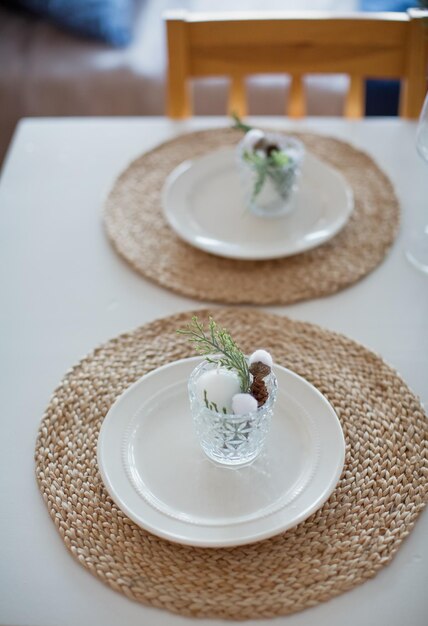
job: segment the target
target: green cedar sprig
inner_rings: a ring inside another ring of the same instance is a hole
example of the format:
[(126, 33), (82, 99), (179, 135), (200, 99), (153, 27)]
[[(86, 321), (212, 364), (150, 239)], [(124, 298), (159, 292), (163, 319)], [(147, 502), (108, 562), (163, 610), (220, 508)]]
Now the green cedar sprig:
[(248, 125), (243, 122), (236, 112), (231, 112), (231, 116), (234, 122), (233, 128), (237, 130), (240, 130), (246, 133), (251, 130), (252, 130), (253, 127)]
[[(217, 413), (219, 413), (218, 405), (214, 402), (210, 402), (208, 399), (207, 394), (207, 390), (204, 389), (204, 401), (206, 408)], [(227, 414), (227, 409), (223, 406), (222, 411), (223, 414)]]
[(244, 161), (252, 165), (256, 173), (256, 178), (253, 190), (253, 199), (256, 198), (261, 191), (265, 182), (267, 176), (270, 176), (274, 183), (276, 182), (275, 177), (277, 171), (289, 163), (291, 159), (284, 153), (278, 150), (274, 150), (265, 156), (255, 152), (244, 151), (243, 156)]
[[(193, 344), (198, 354), (205, 356), (207, 361), (213, 363), (217, 363), (229, 370), (235, 370), (240, 380), (241, 392), (247, 393), (250, 386), (250, 374), (246, 358), (240, 349), (239, 349), (227, 330), (218, 325), (213, 318), (209, 318), (209, 330), (206, 332), (203, 325), (199, 320), (197, 316), (193, 316), (191, 321), (186, 328), (177, 330), (177, 333), (186, 335)], [(215, 359), (210, 357), (213, 353), (221, 355)]]

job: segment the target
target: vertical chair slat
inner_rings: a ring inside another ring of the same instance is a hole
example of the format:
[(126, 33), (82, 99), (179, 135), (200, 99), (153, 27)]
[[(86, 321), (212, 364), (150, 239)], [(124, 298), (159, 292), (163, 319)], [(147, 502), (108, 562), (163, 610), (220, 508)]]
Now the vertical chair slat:
[(305, 96), (303, 80), (301, 75), (293, 75), (291, 80), (289, 97), (288, 106), (288, 116), (295, 118), (299, 118), (305, 116), (306, 112)]
[(189, 89), (188, 77), (189, 73), (189, 62), (188, 39), (186, 31), (187, 23), (183, 18), (179, 19), (173, 19), (168, 22), (167, 36), (168, 44), (168, 66), (167, 89), (167, 115), (172, 118), (178, 119), (187, 117), (192, 114), (192, 107)]
[(365, 89), (365, 83), (362, 76), (352, 75), (350, 77), (350, 83), (346, 97), (344, 115), (349, 118), (359, 119), (364, 115)]
[[(408, 12), (410, 19), (408, 34), (405, 76), (402, 82), (400, 97), (400, 115), (407, 118), (417, 118), (422, 108), (427, 86), (426, 80), (427, 74), (427, 51), (428, 31), (427, 24), (428, 16), (425, 16), (425, 20), (421, 18), (421, 11), (410, 9)], [(420, 76), (425, 76), (425, 81), (420, 80)]]
[(228, 112), (230, 116), (233, 112), (234, 113), (241, 117), (247, 115), (246, 91), (244, 78), (240, 75), (234, 74), (231, 78), (231, 82), (229, 91), (228, 106)]

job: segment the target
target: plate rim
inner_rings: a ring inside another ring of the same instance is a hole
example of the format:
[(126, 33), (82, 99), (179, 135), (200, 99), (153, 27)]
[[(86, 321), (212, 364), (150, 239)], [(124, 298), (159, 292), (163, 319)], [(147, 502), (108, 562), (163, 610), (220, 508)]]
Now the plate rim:
[[(292, 370), (275, 363), (274, 367), (285, 372), (311, 388), (325, 405), (329, 407), (331, 415), (341, 442), (341, 448), (335, 472), (325, 486), (321, 495), (317, 497), (312, 505), (305, 508), (289, 522), (274, 525), (267, 530), (258, 532), (250, 539), (245, 537), (241, 539), (234, 538), (213, 540), (191, 538), (176, 531), (172, 533), (156, 527), (149, 523), (142, 524), (141, 516), (135, 513), (122, 498), (111, 481), (103, 460), (103, 441), (106, 436), (107, 426), (105, 426), (108, 416), (114, 415), (113, 410), (122, 402), (124, 397), (130, 395), (142, 382), (164, 370), (180, 364), (191, 362), (195, 363), (202, 361), (204, 357), (194, 356), (175, 360), (152, 370), (134, 382), (119, 395), (111, 406), (102, 422), (98, 436), (96, 451), (97, 465), (104, 485), (109, 495), (118, 508), (141, 528), (155, 535), (171, 542), (194, 547), (210, 548), (233, 547), (255, 543), (273, 537), (298, 525), (322, 507), (333, 492), (341, 476), (345, 462), (346, 444), (341, 424), (336, 412), (328, 400), (314, 385)], [(130, 416), (127, 421), (128, 425), (133, 416)], [(118, 449), (123, 445), (118, 441)], [(122, 468), (125, 475), (126, 471)]]
[(178, 237), (193, 247), (218, 257), (244, 261), (257, 261), (278, 259), (290, 257), (316, 248), (328, 242), (340, 232), (347, 224), (355, 208), (355, 199), (353, 189), (340, 170), (320, 159), (308, 149), (306, 153), (314, 160), (332, 172), (342, 182), (346, 196), (346, 213), (336, 227), (327, 235), (322, 238), (297, 247), (291, 251), (264, 252), (256, 253), (250, 251), (246, 254), (235, 253), (231, 250), (217, 250), (216, 246), (207, 242), (199, 241), (184, 229), (175, 217), (173, 209), (168, 208), (168, 197), (172, 185), (194, 165), (203, 160), (224, 153), (230, 154), (234, 150), (232, 146), (223, 146), (216, 149), (186, 160), (178, 164), (165, 178), (161, 192), (161, 204), (163, 216), (170, 227)]

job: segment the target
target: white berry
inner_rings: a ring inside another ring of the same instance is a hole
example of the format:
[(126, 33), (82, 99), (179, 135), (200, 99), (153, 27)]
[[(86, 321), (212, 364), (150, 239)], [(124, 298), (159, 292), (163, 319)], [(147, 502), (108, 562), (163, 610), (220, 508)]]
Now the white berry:
[(254, 352), (249, 358), (249, 363), (250, 365), (257, 362), (261, 362), (271, 368), (272, 368), (273, 362), (272, 355), (271, 357), (270, 353), (265, 350), (261, 349), (259, 349)]
[(247, 393), (238, 393), (232, 397), (232, 409), (235, 414), (240, 415), (249, 413), (253, 412), (257, 410), (258, 406), (257, 400), (251, 395)]

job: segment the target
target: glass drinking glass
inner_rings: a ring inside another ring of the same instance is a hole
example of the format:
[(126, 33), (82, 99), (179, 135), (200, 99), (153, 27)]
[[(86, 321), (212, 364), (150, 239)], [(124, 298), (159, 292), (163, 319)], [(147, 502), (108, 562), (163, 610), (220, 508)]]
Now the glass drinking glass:
[[(422, 271), (428, 274), (428, 223), (422, 230), (413, 234), (410, 240), (406, 252), (406, 256), (413, 266)], [(427, 93), (418, 124), (416, 136), (416, 143), (417, 151), (424, 160), (428, 163), (428, 93)]]
[(273, 371), (264, 379), (270, 396), (263, 405), (255, 411), (245, 414), (230, 414), (220, 413), (208, 408), (198, 392), (197, 387), (197, 382), (200, 376), (207, 371), (218, 368), (217, 364), (204, 361), (194, 369), (189, 379), (188, 388), (192, 415), (196, 433), (202, 449), (209, 459), (221, 465), (237, 467), (250, 464), (261, 452), (270, 426), (277, 390), (277, 381)]
[[(289, 162), (281, 166), (277, 165), (269, 165), (265, 175), (261, 179), (259, 167), (256, 163), (248, 162), (244, 157), (245, 150), (243, 140), (238, 145), (238, 159), (242, 183), (244, 190), (245, 202), (251, 213), (260, 217), (276, 217), (288, 214), (293, 208), (292, 200), (297, 187), (298, 180), (304, 155), (304, 145), (299, 141), (289, 136), (273, 133), (266, 133), (266, 141), (268, 145), (277, 146), (279, 150), (289, 156)], [(266, 157), (261, 150), (256, 152), (262, 159)]]

